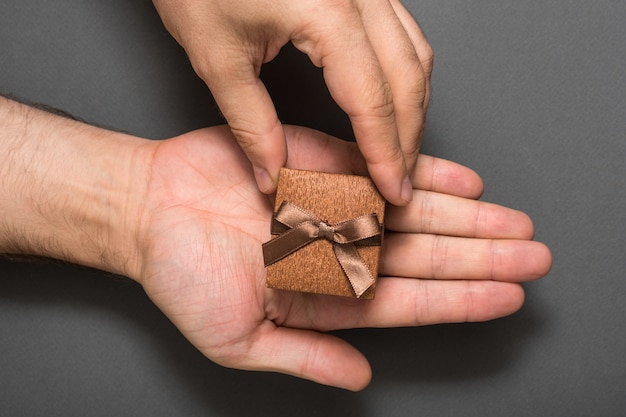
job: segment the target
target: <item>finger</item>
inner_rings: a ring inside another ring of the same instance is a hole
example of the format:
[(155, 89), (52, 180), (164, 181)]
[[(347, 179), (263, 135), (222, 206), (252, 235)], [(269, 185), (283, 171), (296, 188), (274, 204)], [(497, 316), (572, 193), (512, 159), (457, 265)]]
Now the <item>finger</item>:
[(225, 365), (242, 369), (279, 372), (314, 381), (323, 384), (347, 389), (355, 391), (363, 389), (371, 381), (371, 369), (365, 357), (351, 345), (337, 337), (312, 331), (277, 327), (272, 323), (268, 321), (266, 326), (262, 326), (254, 337), (255, 341), (251, 345), (244, 358), (234, 363), (226, 363)]
[(401, 147), (408, 170), (411, 172), (415, 165), (420, 147), (425, 118), (425, 108), (424, 104), (428, 80), (427, 76), (412, 42), (396, 13), (394, 9), (387, 0), (362, 1), (361, 8), (361, 14), (368, 37), (379, 61), (385, 77), (391, 89), (396, 123)]
[(391, 5), (402, 24), (414, 47), (417, 54), (426, 78), (425, 88), (424, 110), (428, 110), (431, 94), (431, 86), (430, 81), (433, 69), (434, 57), (433, 51), (423, 32), (411, 14), (402, 4), (399, 0), (390, 0)]
[(464, 166), (454, 162), (439, 158), (420, 154), (413, 175), (413, 184), (414, 188), (442, 193), (455, 195), (461, 197), (475, 199), (479, 198), (482, 194), (484, 189), (482, 180), (476, 172)]
[(429, 191), (415, 190), (413, 200), (409, 205), (402, 207), (388, 206), (385, 224), (387, 229), (406, 233), (421, 233), (476, 238), (509, 239), (531, 239), (534, 234), (534, 227), (531, 219), (523, 212), (494, 204)]
[(350, 118), (359, 148), (366, 161), (370, 175), (385, 198), (393, 204), (404, 205), (412, 198), (411, 186), (396, 126), (392, 91), (361, 22), (359, 13), (356, 9), (344, 10), (340, 14), (333, 9), (321, 16), (324, 25), (314, 25), (316, 30), (302, 33), (293, 39), (294, 45), (306, 53), (316, 65), (323, 67), (325, 79), (330, 92), (334, 99)]
[[(296, 168), (348, 174), (367, 175), (367, 166), (357, 147), (352, 143), (341, 140), (316, 130), (303, 127), (285, 125), (284, 130), (288, 142), (289, 150), (287, 166)], [(414, 170), (413, 181), (413, 186), (420, 189), (455, 195), (467, 198), (478, 198), (482, 194), (483, 186), (481, 178), (472, 170), (459, 164), (450, 161), (421, 154), (418, 158), (419, 162)]]
[(196, 68), (197, 72), (206, 82), (239, 144), (253, 165), (256, 180), (259, 188), (262, 192), (269, 193), (275, 191), (279, 169), (284, 166), (287, 158), (287, 149), (283, 130), (272, 101), (265, 87), (258, 76), (258, 66), (250, 60), (243, 54), (212, 61), (217, 63), (207, 68)]
[(284, 128), (289, 150), (286, 167), (309, 170), (345, 174), (367, 175), (367, 167), (364, 160), (357, 147), (354, 143), (341, 140), (319, 131), (305, 127), (285, 125)]
[(544, 244), (532, 241), (501, 239), (472, 239), (424, 234), (389, 233), (385, 238), (379, 269), (381, 275), (435, 279), (454, 280), (464, 279), (521, 282), (537, 279), (547, 274), (551, 265), (551, 253)]
[(524, 299), (524, 291), (518, 283), (478, 280), (443, 281), (386, 277), (378, 280), (375, 299), (366, 301), (354, 299), (338, 299), (332, 296), (315, 296), (299, 298), (292, 302), (304, 303), (306, 308), (294, 309), (288, 304), (283, 307), (291, 313), (283, 325), (294, 327), (311, 328), (323, 331), (363, 327), (389, 327), (416, 326), (446, 323), (473, 322), (490, 320), (506, 316), (515, 312), (522, 306)]
[(442, 323), (477, 322), (501, 318), (516, 312), (522, 306), (524, 299), (524, 292), (520, 284), (492, 281), (456, 281), (410, 280), (399, 278), (387, 278), (379, 280), (376, 299), (367, 305), (363, 306), (362, 323), (364, 327), (418, 326)]

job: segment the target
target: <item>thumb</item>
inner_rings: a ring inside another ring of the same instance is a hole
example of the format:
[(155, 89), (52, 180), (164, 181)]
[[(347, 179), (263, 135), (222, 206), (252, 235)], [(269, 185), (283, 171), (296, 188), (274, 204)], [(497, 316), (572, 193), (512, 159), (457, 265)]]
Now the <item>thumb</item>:
[(268, 332), (268, 327), (261, 326), (258, 331), (263, 333), (250, 348), (247, 356), (243, 363), (229, 364), (235, 367), (242, 369), (279, 372), (314, 381), (323, 384), (356, 391), (363, 389), (368, 385), (371, 379), (371, 369), (365, 357), (352, 346), (343, 340), (334, 336), (313, 331), (281, 327), (275, 327), (272, 322), (272, 328)]
[(287, 147), (283, 129), (270, 96), (251, 64), (247, 70), (240, 68), (224, 68), (208, 77), (203, 77), (213, 95), (220, 110), (226, 119), (237, 141), (253, 165), (257, 184), (261, 192), (268, 193), (274, 192), (276, 188), (279, 169), (285, 165), (287, 158)]

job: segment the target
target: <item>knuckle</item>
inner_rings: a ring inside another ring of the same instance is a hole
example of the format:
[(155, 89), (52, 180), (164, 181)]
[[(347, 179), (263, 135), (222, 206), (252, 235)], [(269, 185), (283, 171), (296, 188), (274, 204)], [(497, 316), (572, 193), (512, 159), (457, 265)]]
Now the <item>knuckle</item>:
[(364, 156), (368, 164), (373, 165), (381, 164), (385, 165), (403, 163), (404, 157), (402, 150), (395, 141), (377, 140), (375, 141), (371, 141), (367, 143), (359, 142), (359, 148)]
[(488, 268), (487, 275), (489, 280), (496, 280), (497, 276), (497, 272), (500, 266), (501, 262), (500, 249), (495, 240), (491, 240), (489, 244), (488, 252), (490, 257), (490, 261), (488, 264)]
[(466, 281), (466, 286), (464, 298), (465, 303), (466, 307), (463, 322), (468, 322), (472, 321), (472, 317), (475, 315), (476, 309), (474, 298), (475, 298), (473, 281), (472, 283), (471, 279)]
[(304, 360), (302, 362), (299, 370), (301, 375), (308, 375), (315, 371), (318, 367), (319, 363), (320, 351), (320, 343), (311, 343), (308, 350)]
[(447, 240), (442, 236), (437, 235), (433, 239), (432, 249), (431, 268), (432, 275), (433, 279), (438, 279), (445, 278), (447, 267), (446, 269), (448, 258), (448, 247)]
[(487, 217), (486, 209), (485, 205), (477, 203), (476, 206), (476, 211), (474, 216), (473, 229), (471, 233), (471, 237), (476, 238), (482, 236), (483, 232), (485, 228), (485, 224)]
[(202, 59), (195, 58), (189, 54), (190, 63), (194, 71), (200, 78), (206, 82), (212, 79), (213, 72), (212, 68), (209, 63)]
[(522, 224), (524, 225), (524, 232), (522, 232), (522, 236), (526, 239), (531, 240), (534, 238), (535, 232), (535, 228), (534, 223), (532, 219), (529, 215), (525, 213), (521, 213), (523, 220)]
[(407, 104), (412, 107), (416, 107), (419, 109), (423, 108), (429, 83), (429, 77), (424, 72), (424, 66), (413, 66), (407, 73), (406, 78), (409, 80), (403, 94), (406, 98)]
[(407, 145), (403, 145), (403, 153), (406, 161), (408, 166), (408, 164), (412, 165), (408, 168), (414, 168), (414, 164), (416, 164), (418, 158), (422, 143), (422, 135), (423, 129), (420, 128), (415, 140), (410, 141)]
[(420, 54), (420, 60), (422, 65), (425, 69), (428, 76), (430, 77), (433, 69), (434, 61), (434, 52), (429, 43), (425, 43), (423, 50)]
[[(408, 108), (414, 112), (423, 113), (423, 109), (429, 87), (430, 77), (421, 61), (418, 59), (417, 55), (413, 54), (412, 58), (404, 60), (401, 65), (395, 69), (398, 78), (402, 82), (396, 82), (396, 95), (395, 100), (397, 101), (400, 108)], [(424, 117), (420, 113), (419, 117)]]
[(256, 130), (246, 122), (229, 122), (230, 127), (233, 134), (237, 140), (242, 149), (247, 153), (254, 150), (262, 143), (264, 135)]
[(363, 115), (373, 117), (385, 119), (392, 118), (395, 112), (392, 91), (391, 87), (388, 81), (384, 80), (383, 82), (376, 83), (376, 85), (372, 87), (364, 89), (365, 93), (363, 103), (365, 103), (359, 112)]
[(435, 205), (432, 200), (432, 193), (428, 192), (420, 192), (420, 211), (421, 233), (435, 233), (435, 228), (436, 210)]
[(283, 158), (280, 154), (284, 153), (284, 158), (286, 158), (286, 150), (284, 141), (279, 141), (282, 134), (282, 126), (277, 118), (274, 122), (262, 123), (255, 123), (254, 120), (246, 119), (234, 119), (229, 121), (230, 128), (240, 147), (244, 152), (250, 161), (256, 166), (265, 166), (274, 162), (278, 159)]
[(422, 280), (417, 280), (415, 287), (414, 305), (413, 309), (414, 315), (413, 324), (416, 326), (421, 326), (427, 323), (424, 318), (428, 317), (432, 317), (433, 313), (432, 312), (433, 310), (431, 305), (432, 299), (429, 294), (429, 286)]

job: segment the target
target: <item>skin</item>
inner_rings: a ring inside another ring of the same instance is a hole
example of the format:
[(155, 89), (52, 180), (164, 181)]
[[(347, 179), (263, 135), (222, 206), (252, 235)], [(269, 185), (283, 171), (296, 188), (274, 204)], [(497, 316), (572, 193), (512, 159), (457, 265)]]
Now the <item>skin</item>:
[(405, 205), (413, 198), (411, 180), (419, 151), (430, 94), (430, 78), (434, 53), (416, 22), (398, 0), (265, 0), (252, 2), (243, 0), (153, 0), (166, 27), (186, 51), (196, 72), (207, 84), (239, 143), (252, 163), (259, 189), (265, 192), (274, 192), (278, 171), (288, 161), (286, 137), (269, 94), (259, 77), (262, 64), (273, 59), (288, 41), (308, 55), (314, 65), (322, 68), (329, 91), (338, 104), (350, 117), (357, 142), (366, 162), (369, 173), (386, 199), (396, 205)]
[[(203, 129), (162, 141), (153, 141), (93, 127), (0, 98), (0, 138), (6, 150), (0, 169), (0, 252), (47, 256), (123, 274), (140, 283), (150, 297), (189, 341), (210, 359), (225, 366), (251, 370), (276, 371), (351, 390), (363, 389), (371, 380), (371, 370), (366, 358), (347, 342), (325, 332), (336, 329), (407, 326), (495, 319), (515, 312), (523, 303), (524, 293), (520, 283), (545, 276), (551, 267), (551, 254), (545, 245), (532, 241), (533, 225), (527, 215), (518, 211), (476, 200), (482, 193), (482, 182), (476, 173), (457, 164), (421, 154), (412, 176), (414, 199), (404, 207), (388, 205), (377, 296), (370, 301), (266, 289), (261, 244), (270, 239), (271, 197), (259, 192), (252, 167), (227, 126)], [(286, 165), (303, 169), (362, 174), (368, 169), (356, 146), (309, 129), (284, 126), (290, 153)]]

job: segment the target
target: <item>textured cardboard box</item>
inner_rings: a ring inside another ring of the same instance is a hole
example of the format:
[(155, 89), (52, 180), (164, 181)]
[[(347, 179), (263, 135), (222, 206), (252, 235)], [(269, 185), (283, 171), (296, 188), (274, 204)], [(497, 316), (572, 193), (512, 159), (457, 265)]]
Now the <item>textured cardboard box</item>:
[[(366, 177), (284, 169), (280, 173), (274, 213), (276, 213), (283, 202), (288, 202), (316, 216), (321, 220), (331, 226), (374, 213), (377, 218), (377, 224), (381, 241), (383, 232), (385, 202), (370, 179)], [(338, 260), (333, 248), (334, 243), (326, 239), (318, 238), (278, 261), (267, 266), (267, 286), (271, 288), (313, 293), (357, 297), (355, 290)], [(363, 240), (355, 243), (356, 250), (365, 263), (373, 280), (372, 285), (359, 297), (366, 299), (374, 298), (380, 251), (380, 245), (362, 245)]]

